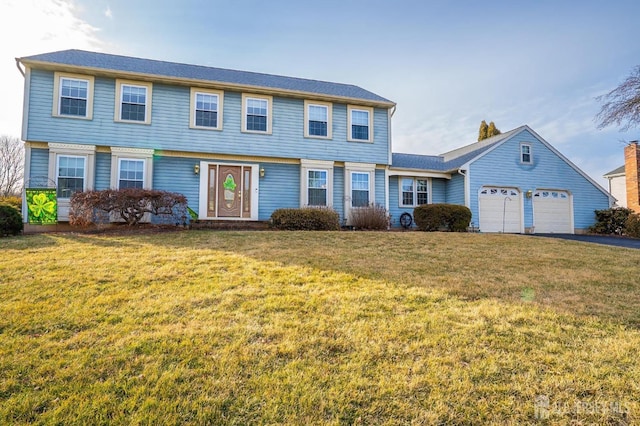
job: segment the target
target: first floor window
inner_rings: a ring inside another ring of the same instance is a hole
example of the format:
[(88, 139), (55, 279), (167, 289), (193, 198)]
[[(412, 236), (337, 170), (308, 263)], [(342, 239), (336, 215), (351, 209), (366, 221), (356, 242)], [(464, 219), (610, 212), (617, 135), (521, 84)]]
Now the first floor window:
[(143, 86), (124, 85), (124, 83), (121, 88), (121, 114), (120, 119), (122, 120), (146, 122), (146, 117), (147, 93), (147, 88)]
[(402, 178), (402, 206), (414, 206), (414, 180), (411, 178)]
[(267, 121), (268, 101), (265, 99), (247, 98), (246, 103), (246, 131), (254, 131), (267, 132)]
[(327, 206), (327, 170), (308, 170), (308, 206)]
[(63, 78), (60, 79), (60, 97), (59, 114), (80, 117), (87, 117), (87, 106), (89, 81), (79, 79)]
[(365, 173), (353, 172), (351, 176), (351, 189), (352, 207), (365, 207), (369, 205), (370, 186), (369, 177), (369, 173)]
[(524, 163), (529, 164), (532, 162), (531, 153), (531, 146), (527, 144), (522, 144), (521, 147), (521, 162)]
[(85, 177), (85, 165), (86, 157), (58, 155), (57, 180), (57, 196), (60, 198), (70, 198), (73, 193), (78, 192), (82, 192), (84, 189)]
[(419, 205), (428, 204), (428, 179), (408, 178), (401, 178), (401, 194), (400, 205), (410, 207)]
[(134, 188), (144, 188), (144, 159), (120, 159), (118, 187), (119, 189)]
[(218, 128), (218, 95), (207, 94), (203, 93), (196, 93), (195, 120), (195, 126), (201, 127)]

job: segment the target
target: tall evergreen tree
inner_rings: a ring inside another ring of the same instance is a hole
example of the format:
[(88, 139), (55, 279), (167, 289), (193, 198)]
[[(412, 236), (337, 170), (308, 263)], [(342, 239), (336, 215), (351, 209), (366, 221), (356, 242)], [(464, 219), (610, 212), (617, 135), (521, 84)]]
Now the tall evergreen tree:
[(488, 136), (488, 126), (485, 120), (482, 120), (482, 121), (479, 128), (479, 132), (478, 141), (480, 141), (486, 139)]
[(487, 138), (497, 135), (501, 134), (501, 132), (495, 125), (493, 121), (491, 121), (488, 126), (487, 134)]

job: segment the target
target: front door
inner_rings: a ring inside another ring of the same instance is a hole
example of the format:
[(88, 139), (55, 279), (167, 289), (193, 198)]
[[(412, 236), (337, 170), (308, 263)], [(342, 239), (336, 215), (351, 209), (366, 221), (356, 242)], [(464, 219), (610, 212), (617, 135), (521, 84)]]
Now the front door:
[(232, 166), (220, 165), (218, 168), (218, 217), (241, 217), (241, 211), (242, 189), (241, 180), (241, 166)]
[(252, 166), (228, 165), (223, 164), (213, 165), (213, 164), (208, 167), (207, 217), (232, 218), (251, 218)]

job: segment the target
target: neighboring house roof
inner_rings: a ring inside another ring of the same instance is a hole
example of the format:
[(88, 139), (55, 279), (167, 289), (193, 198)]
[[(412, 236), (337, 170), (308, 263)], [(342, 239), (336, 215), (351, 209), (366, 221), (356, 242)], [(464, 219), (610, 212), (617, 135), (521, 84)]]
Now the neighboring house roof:
[(625, 175), (625, 165), (623, 165), (603, 175), (604, 178), (610, 178), (614, 177), (623, 176)]
[(15, 59), (27, 65), (50, 64), (70, 68), (108, 71), (118, 73), (145, 76), (151, 76), (182, 80), (200, 81), (244, 88), (266, 88), (293, 94), (306, 93), (332, 97), (365, 101), (390, 107), (395, 105), (392, 101), (354, 85), (353, 85), (259, 73), (202, 66), (131, 57), (78, 50), (73, 49), (30, 56)]

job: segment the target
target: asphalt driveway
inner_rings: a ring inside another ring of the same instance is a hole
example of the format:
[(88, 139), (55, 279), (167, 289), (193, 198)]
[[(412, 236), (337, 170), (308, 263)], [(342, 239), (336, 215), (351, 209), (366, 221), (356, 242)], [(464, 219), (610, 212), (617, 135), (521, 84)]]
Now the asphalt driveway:
[(542, 237), (546, 237), (585, 242), (608, 245), (627, 248), (640, 249), (640, 239), (635, 239), (624, 237), (613, 236), (593, 235), (563, 234), (536, 234), (533, 236)]

